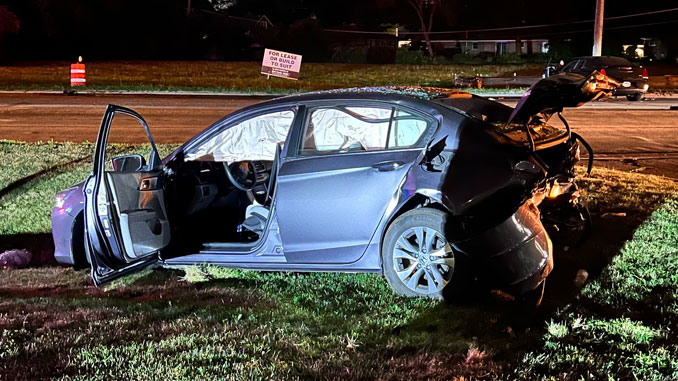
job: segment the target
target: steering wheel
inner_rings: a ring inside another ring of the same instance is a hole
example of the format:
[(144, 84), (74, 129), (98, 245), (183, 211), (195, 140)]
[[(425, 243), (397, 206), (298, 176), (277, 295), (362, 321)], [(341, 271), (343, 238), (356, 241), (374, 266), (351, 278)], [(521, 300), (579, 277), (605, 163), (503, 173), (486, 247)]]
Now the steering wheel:
[[(225, 172), (230, 182), (238, 189), (244, 191), (250, 191), (257, 183), (257, 172), (254, 164), (250, 159), (245, 161), (235, 162), (229, 164), (226, 162), (223, 163)], [(245, 165), (247, 169), (244, 168)]]

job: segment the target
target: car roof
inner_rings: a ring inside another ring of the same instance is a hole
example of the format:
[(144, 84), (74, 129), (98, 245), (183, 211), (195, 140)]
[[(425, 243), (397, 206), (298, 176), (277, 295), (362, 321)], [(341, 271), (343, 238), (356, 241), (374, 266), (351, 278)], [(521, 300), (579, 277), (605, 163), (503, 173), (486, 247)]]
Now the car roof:
[(437, 100), (453, 98), (467, 98), (478, 99), (479, 97), (466, 92), (444, 88), (417, 86), (380, 86), (378, 87), (361, 87), (316, 91), (284, 96), (246, 106), (218, 120), (188, 140), (164, 160), (168, 160), (185, 147), (192, 144), (211, 129), (222, 125), (229, 119), (251, 112), (256, 112), (263, 109), (275, 108), (279, 106), (284, 107), (300, 103), (329, 100), (363, 100), (389, 102), (411, 107), (426, 112), (434, 109), (438, 110), (442, 109), (451, 110), (461, 115), (468, 117), (466, 112), (453, 106), (435, 102)]
[(470, 93), (449, 89), (437, 87), (409, 86), (378, 86), (376, 87), (360, 87), (315, 91), (281, 97), (263, 103), (270, 105), (289, 103), (306, 102), (324, 100), (342, 99), (388, 101), (408, 101), (418, 103), (417, 101), (431, 101), (443, 98), (472, 98)]
[(618, 60), (616, 59), (622, 60), (629, 61), (628, 58), (616, 56), (580, 56), (582, 57), (577, 57), (572, 60), (585, 59), (591, 59), (600, 60), (611, 59)]

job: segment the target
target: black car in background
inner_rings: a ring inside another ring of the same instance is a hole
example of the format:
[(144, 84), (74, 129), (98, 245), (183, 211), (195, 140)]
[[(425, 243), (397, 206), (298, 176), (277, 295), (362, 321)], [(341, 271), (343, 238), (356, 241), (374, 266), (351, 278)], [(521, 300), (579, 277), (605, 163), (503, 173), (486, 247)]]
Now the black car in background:
[(555, 71), (555, 73), (574, 73), (589, 76), (592, 72), (597, 71), (622, 83), (614, 92), (613, 96), (626, 96), (629, 101), (637, 101), (641, 99), (649, 87), (647, 69), (635, 64), (624, 58), (612, 56), (587, 56), (576, 58)]

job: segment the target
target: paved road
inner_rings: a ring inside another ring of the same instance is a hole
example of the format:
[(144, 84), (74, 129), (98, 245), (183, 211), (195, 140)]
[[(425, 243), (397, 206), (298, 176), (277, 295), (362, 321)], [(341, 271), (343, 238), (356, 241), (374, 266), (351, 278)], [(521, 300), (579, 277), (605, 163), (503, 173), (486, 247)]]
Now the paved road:
[[(113, 103), (133, 108), (146, 118), (158, 143), (181, 143), (218, 119), (240, 108), (260, 101), (264, 98), (237, 97), (108, 95), (104, 96), (81, 96), (14, 94), (0, 94), (0, 138), (27, 141), (94, 141), (106, 104)], [(608, 100), (591, 104), (578, 109), (566, 109), (565, 115), (573, 129), (590, 142), (597, 154), (598, 164), (613, 167), (631, 170), (644, 168), (644, 172), (664, 175), (678, 179), (678, 110), (670, 110), (671, 105), (678, 108), (678, 98), (662, 98), (640, 102), (627, 102), (623, 100)], [(118, 142), (146, 142), (143, 130), (139, 128), (124, 129), (124, 134), (114, 134), (111, 139)], [(505, 101), (512, 105), (516, 101)]]

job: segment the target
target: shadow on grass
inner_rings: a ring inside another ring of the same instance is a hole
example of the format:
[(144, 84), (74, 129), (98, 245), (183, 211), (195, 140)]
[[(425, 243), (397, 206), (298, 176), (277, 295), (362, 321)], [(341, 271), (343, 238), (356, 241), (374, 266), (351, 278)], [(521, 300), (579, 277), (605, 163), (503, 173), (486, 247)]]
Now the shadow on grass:
[[(479, 298), (467, 305), (457, 306), (449, 304), (441, 304), (415, 317), (398, 331), (412, 331), (445, 337), (453, 334), (460, 335), (468, 342), (492, 353), (492, 361), (518, 365), (524, 352), (535, 349), (542, 339), (548, 323), (558, 311), (568, 305), (582, 304), (578, 297), (580, 289), (574, 281), (578, 271), (582, 269), (589, 273), (588, 282), (600, 275), (604, 269), (619, 252), (624, 243), (631, 238), (636, 228), (650, 215), (650, 211), (641, 216), (627, 217), (606, 217), (594, 216), (592, 234), (588, 241), (578, 248), (567, 248), (562, 245), (554, 244), (554, 269), (547, 279), (542, 305), (537, 309), (522, 305), (506, 294), (495, 292), (482, 293)], [(462, 322), (447, 323), (461, 318), (466, 320)]]
[[(457, 354), (450, 366), (470, 378), (505, 375), (519, 366), (525, 353), (540, 347), (548, 322), (567, 305), (577, 305), (582, 303), (578, 297), (580, 289), (574, 282), (578, 270), (583, 269), (590, 273), (588, 281), (600, 275), (603, 270), (619, 252), (624, 243), (631, 238), (636, 228), (649, 216), (648, 212), (634, 217), (606, 217), (594, 216), (593, 229), (590, 239), (578, 248), (567, 248), (562, 245), (554, 245), (554, 269), (547, 280), (543, 302), (538, 309), (532, 308), (513, 299), (510, 295), (495, 291), (479, 293), (477, 298), (464, 304), (441, 303), (418, 314), (404, 324), (395, 328), (392, 333), (404, 345), (390, 354), (390, 361), (405, 370), (422, 365), (409, 363), (407, 359), (423, 351), (432, 354), (446, 351)], [(442, 373), (426, 375), (435, 378), (445, 378), (453, 374)], [(482, 357), (473, 367), (474, 356)], [(437, 372), (444, 372), (442, 367)]]
[(18, 249), (24, 249), (30, 251), (32, 254), (31, 260), (28, 266), (32, 267), (58, 264), (54, 258), (54, 242), (50, 233), (36, 233), (33, 234), (0, 235), (0, 253), (7, 250)]
[[(48, 298), (57, 304), (70, 303), (91, 305), (103, 306), (118, 306), (129, 308), (137, 303), (143, 303), (147, 309), (164, 308), (169, 302), (178, 308), (193, 312), (227, 306), (229, 309), (241, 307), (250, 307), (260, 303), (259, 297), (251, 292), (241, 292), (252, 287), (246, 281), (237, 286), (222, 287), (221, 282), (189, 283), (182, 280), (183, 271), (179, 270), (162, 269), (140, 273), (138, 277), (124, 278), (106, 287), (94, 287), (89, 278), (87, 269), (74, 274), (79, 281), (70, 283), (59, 282), (53, 283), (37, 278), (27, 284), (5, 287), (0, 287), (0, 297), (20, 299), (35, 298)], [(63, 269), (62, 271), (75, 271)]]
[(32, 181), (42, 176), (49, 174), (59, 174), (64, 172), (69, 169), (73, 168), (88, 161), (91, 161), (91, 156), (79, 158), (65, 163), (61, 163), (42, 170), (20, 179), (16, 180), (0, 190), (0, 198), (18, 189)]

